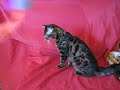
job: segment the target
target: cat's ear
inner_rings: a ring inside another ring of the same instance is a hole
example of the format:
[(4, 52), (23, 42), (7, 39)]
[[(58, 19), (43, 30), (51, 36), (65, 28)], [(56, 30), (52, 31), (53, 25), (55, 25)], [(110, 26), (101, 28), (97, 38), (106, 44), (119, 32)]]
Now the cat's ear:
[(47, 25), (42, 25), (43, 28), (47, 27), (45, 26)]

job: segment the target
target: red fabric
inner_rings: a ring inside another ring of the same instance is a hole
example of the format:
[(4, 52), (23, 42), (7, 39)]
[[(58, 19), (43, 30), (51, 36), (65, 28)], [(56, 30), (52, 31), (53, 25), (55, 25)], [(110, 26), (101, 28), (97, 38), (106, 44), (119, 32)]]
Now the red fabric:
[(17, 32), (13, 33), (10, 40), (6, 40), (5, 42), (0, 43), (0, 83), (2, 86), (3, 90), (115, 90), (120, 88), (120, 83), (113, 75), (111, 76), (97, 77), (87, 78), (73, 74), (73, 67), (68, 68), (58, 69), (56, 67), (59, 63), (59, 59), (60, 57), (54, 42), (52, 40), (49, 44), (44, 38), (42, 25), (45, 24), (52, 23), (56, 24), (60, 26), (74, 35), (79, 37), (86, 42), (96, 56), (97, 60), (101, 66), (107, 66), (108, 64), (106, 58), (107, 54), (112, 50), (116, 50), (118, 47), (120, 36), (120, 0), (50, 0), (52, 1), (46, 0), (33, 0), (33, 5), (32, 10), (28, 11), (26, 18), (23, 24)]

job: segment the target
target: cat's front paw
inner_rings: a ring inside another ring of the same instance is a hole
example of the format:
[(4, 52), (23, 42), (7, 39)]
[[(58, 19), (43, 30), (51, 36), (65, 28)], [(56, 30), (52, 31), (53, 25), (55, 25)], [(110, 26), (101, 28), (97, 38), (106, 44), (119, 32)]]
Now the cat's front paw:
[(62, 64), (60, 64), (56, 67), (59, 69), (64, 67), (64, 65)]
[(68, 67), (72, 66), (72, 63), (68, 63), (67, 66)]

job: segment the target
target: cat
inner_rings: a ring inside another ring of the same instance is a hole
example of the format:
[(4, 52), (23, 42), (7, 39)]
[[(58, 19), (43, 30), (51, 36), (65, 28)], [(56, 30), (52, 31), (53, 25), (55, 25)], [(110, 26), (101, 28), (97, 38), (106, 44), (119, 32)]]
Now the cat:
[(95, 56), (94, 55), (90, 49), (86, 44), (86, 43), (79, 38), (70, 34), (71, 33), (67, 32), (60, 27), (54, 24), (46, 24), (48, 25), (43, 25), (44, 29), (44, 33), (45, 39), (50, 40), (50, 39), (54, 39), (56, 43), (56, 45), (60, 53), (61, 58), (60, 59), (60, 64), (56, 67), (59, 68), (63, 68), (65, 65), (66, 60), (68, 59), (68, 63), (67, 66), (73, 66), (75, 70), (74, 71), (75, 74), (81, 75), (85, 77), (101, 76), (115, 74), (116, 76), (120, 76), (120, 64), (114, 64), (107, 67), (101, 67), (99, 66)]

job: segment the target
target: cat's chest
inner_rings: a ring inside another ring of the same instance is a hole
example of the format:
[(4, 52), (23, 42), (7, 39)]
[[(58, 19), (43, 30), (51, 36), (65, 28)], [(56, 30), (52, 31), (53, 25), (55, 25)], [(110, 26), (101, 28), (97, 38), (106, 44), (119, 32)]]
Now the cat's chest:
[(56, 46), (59, 48), (57, 49), (62, 48), (66, 47), (68, 42), (65, 37), (64, 37), (60, 38), (60, 39), (56, 41)]
[(57, 43), (56, 42), (56, 46), (59, 48), (61, 48), (66, 47), (67, 41), (62, 41)]

